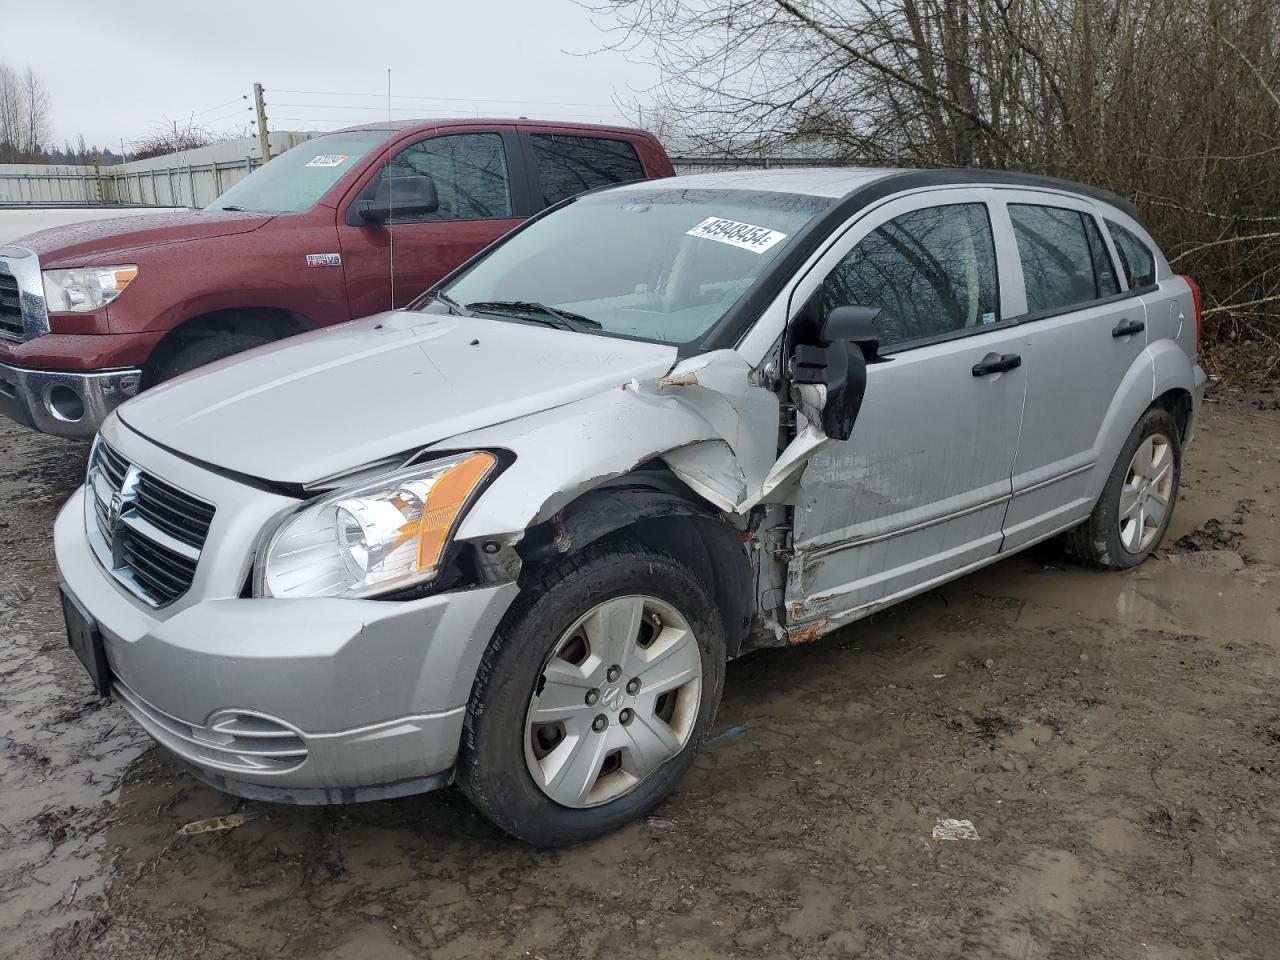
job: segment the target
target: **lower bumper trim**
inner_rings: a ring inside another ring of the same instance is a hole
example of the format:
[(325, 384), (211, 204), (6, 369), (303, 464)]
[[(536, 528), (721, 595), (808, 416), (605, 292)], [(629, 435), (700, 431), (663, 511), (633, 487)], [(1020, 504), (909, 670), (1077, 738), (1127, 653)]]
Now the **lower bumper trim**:
[(453, 767), (432, 775), (407, 779), (383, 785), (327, 788), (273, 786), (239, 780), (200, 768), (167, 751), (170, 759), (200, 781), (220, 791), (251, 800), (298, 805), (328, 805), (366, 802), (397, 798), (424, 793), (449, 786), (455, 780)]
[(70, 372), (29, 369), (0, 364), (0, 413), (28, 427), (48, 434), (76, 439), (90, 439), (111, 410), (137, 393), (142, 370), (133, 368), (96, 372)]

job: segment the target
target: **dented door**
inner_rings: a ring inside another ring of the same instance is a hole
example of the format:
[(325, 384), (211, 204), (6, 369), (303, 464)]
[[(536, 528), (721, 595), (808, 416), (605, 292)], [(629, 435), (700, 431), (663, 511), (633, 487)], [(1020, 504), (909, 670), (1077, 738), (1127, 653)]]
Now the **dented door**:
[(849, 440), (829, 444), (810, 457), (794, 501), (792, 550), (786, 592), (789, 629), (794, 637), (821, 633), (990, 558), (999, 550), (1027, 383), (1020, 359), (1024, 335), (999, 302), (997, 268), (1011, 253), (991, 229), (986, 190), (934, 191), (888, 204), (822, 263), (822, 311), (845, 304), (881, 307), (882, 360), (869, 365), (863, 405)]

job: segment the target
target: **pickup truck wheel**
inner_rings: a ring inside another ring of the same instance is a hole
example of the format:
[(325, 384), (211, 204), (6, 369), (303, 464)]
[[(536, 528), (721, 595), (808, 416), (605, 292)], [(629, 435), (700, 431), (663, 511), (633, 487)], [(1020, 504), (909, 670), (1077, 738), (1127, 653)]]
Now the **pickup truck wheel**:
[(247, 334), (212, 334), (195, 340), (179, 349), (165, 360), (157, 370), (154, 383), (163, 382), (215, 361), (270, 342), (268, 338)]
[(1120, 453), (1089, 520), (1066, 534), (1066, 546), (1073, 555), (1096, 567), (1115, 570), (1128, 569), (1141, 563), (1158, 547), (1169, 526), (1179, 490), (1182, 454), (1178, 429), (1171, 415), (1163, 409), (1153, 408), (1148, 410), (1135, 426)]
[(713, 719), (722, 692), (725, 657), (723, 629), (709, 591), (685, 565), (673, 558), (630, 542), (591, 546), (551, 568), (515, 602), (486, 650), (469, 702), (458, 766), (458, 782), (480, 811), (506, 832), (537, 846), (564, 846), (583, 842), (618, 828), (654, 808), (688, 766)]

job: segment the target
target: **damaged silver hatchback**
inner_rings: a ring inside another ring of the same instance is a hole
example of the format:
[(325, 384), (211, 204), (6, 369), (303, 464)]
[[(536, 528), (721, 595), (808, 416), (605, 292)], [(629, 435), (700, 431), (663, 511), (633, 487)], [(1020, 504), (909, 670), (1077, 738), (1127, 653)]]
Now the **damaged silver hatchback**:
[(538, 845), (572, 844), (613, 829), (652, 808), (685, 770), (714, 720), (728, 660), (756, 647), (804, 642), (1057, 533), (1083, 561), (1118, 570), (1141, 563), (1165, 534), (1205, 378), (1198, 365), (1199, 291), (1170, 266), (1125, 201), (1068, 183), (1015, 174), (832, 169), (713, 174), (619, 186), (566, 201), (497, 242), (407, 308), (260, 348), (146, 392), (104, 422), (84, 483), (57, 519), (56, 544), (70, 642), (95, 682), (198, 778), (240, 796), (299, 803), (338, 803), (415, 793), (457, 781), (479, 809), (506, 831)]

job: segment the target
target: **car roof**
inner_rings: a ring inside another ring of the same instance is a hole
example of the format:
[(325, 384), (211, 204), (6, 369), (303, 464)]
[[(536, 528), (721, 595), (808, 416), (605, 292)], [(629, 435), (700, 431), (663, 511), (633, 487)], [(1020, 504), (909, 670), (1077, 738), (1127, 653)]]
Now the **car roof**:
[(351, 126), (318, 134), (370, 131), (398, 132), (419, 128), (434, 128), (496, 124), (558, 128), (589, 129), (631, 135), (641, 134), (647, 137), (652, 135), (645, 131), (628, 126), (564, 121), (529, 119), (521, 117), (452, 117), (448, 118), (423, 118), (381, 121)]
[[(1015, 187), (1058, 191), (1089, 197), (1112, 205), (1140, 222), (1138, 212), (1129, 201), (1105, 190), (1059, 178), (1008, 171), (968, 169), (942, 169), (928, 170), (862, 167), (790, 167), (780, 168), (714, 172), (679, 176), (678, 184), (681, 188), (704, 189), (734, 189), (809, 195), (842, 200), (856, 194), (865, 202), (908, 190), (933, 187), (972, 186)], [(652, 188), (654, 181), (618, 187), (613, 189), (637, 189)]]

